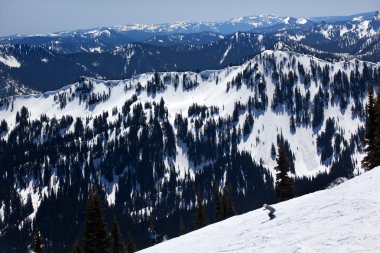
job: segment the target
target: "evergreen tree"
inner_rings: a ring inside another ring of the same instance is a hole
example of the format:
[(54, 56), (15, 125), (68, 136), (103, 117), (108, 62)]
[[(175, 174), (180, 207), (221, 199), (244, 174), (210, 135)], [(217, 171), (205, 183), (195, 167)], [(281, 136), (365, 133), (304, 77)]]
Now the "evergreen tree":
[(3, 132), (7, 132), (8, 130), (8, 126), (6, 121), (4, 120), (2, 120), (0, 124), (0, 133)]
[(378, 83), (379, 88), (376, 99), (374, 105), (375, 123), (372, 131), (374, 131), (374, 149), (371, 155), (372, 159), (372, 165), (368, 168), (371, 169), (375, 167), (380, 166), (380, 80)]
[(43, 253), (44, 251), (44, 247), (42, 238), (40, 233), (38, 229), (36, 228), (34, 232), (33, 238), (31, 244), (31, 250), (35, 253)]
[(319, 126), (323, 123), (324, 115), (324, 103), (323, 101), (324, 97), (324, 93), (321, 88), (320, 86), (317, 94), (315, 95), (314, 100), (313, 114), (312, 123), (312, 127), (315, 128)]
[(185, 226), (184, 221), (182, 216), (180, 216), (179, 223), (179, 236), (183, 235), (184, 233), (185, 235)]
[(79, 136), (83, 135), (84, 129), (83, 123), (81, 119), (81, 118), (78, 117), (76, 120), (74, 127), (74, 133), (76, 137), (81, 137)]
[(150, 223), (149, 227), (154, 230), (155, 226), (155, 217), (154, 213), (151, 213), (150, 217), (149, 218), (149, 223)]
[(208, 221), (206, 209), (203, 203), (203, 196), (200, 194), (198, 194), (197, 199), (197, 204), (195, 224), (198, 229), (203, 227), (207, 225), (208, 223)]
[(224, 217), (225, 219), (233, 216), (237, 214), (236, 213), (234, 202), (232, 196), (232, 190), (230, 185), (229, 185), (225, 188), (224, 192), (223, 197)]
[(271, 149), (271, 153), (272, 159), (275, 159), (276, 155), (276, 150), (274, 144), (272, 143)]
[(85, 226), (84, 243), (84, 253), (106, 253), (110, 252), (111, 242), (108, 232), (107, 227), (104, 216), (104, 212), (102, 207), (100, 197), (96, 189), (90, 191), (88, 198), (86, 218)]
[(290, 118), (290, 131), (293, 133), (295, 133), (296, 130), (295, 121), (293, 114), (292, 114)]
[(289, 177), (288, 172), (289, 174), (290, 168), (290, 163), (286, 154), (286, 151), (284, 145), (280, 145), (278, 151), (277, 163), (278, 165), (275, 169), (277, 173), (276, 176), (276, 192), (278, 200), (281, 201), (287, 200), (292, 198), (295, 197), (295, 183), (293, 178)]
[[(375, 137), (376, 129), (375, 106), (375, 101), (373, 95), (373, 88), (370, 84), (368, 87), (368, 102), (366, 106), (366, 118), (365, 131), (366, 129), (364, 143), (366, 145), (365, 149), (366, 155), (363, 159), (362, 162), (363, 167), (367, 170), (371, 169), (374, 167), (375, 153)], [(378, 98), (376, 101), (377, 102)]]
[(123, 241), (120, 233), (120, 229), (115, 217), (114, 216), (112, 232), (113, 246), (113, 253), (125, 253), (125, 245)]
[(134, 241), (132, 237), (130, 231), (128, 234), (127, 248), (127, 252), (130, 253), (134, 253), (136, 250), (136, 246)]
[(82, 251), (79, 245), (78, 241), (77, 241), (73, 244), (72, 248), (71, 253), (82, 253)]
[(218, 222), (223, 220), (224, 216), (223, 204), (222, 200), (222, 196), (217, 187), (216, 188), (214, 191), (214, 199), (215, 217), (215, 221)]

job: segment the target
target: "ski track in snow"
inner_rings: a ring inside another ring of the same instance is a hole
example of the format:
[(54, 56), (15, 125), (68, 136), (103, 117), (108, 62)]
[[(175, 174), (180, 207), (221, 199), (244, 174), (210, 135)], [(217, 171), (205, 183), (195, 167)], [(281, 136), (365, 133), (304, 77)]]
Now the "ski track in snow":
[(274, 205), (277, 210), (275, 219), (268, 221), (268, 216), (261, 208), (226, 220), (162, 243), (156, 246), (140, 251), (140, 253), (175, 253), (179, 252), (186, 253), (222, 253), (239, 252), (243, 253), (262, 252), (332, 252), (336, 253), (359, 252), (380, 252), (380, 183), (380, 166), (371, 171), (343, 183), (331, 189), (317, 192)]

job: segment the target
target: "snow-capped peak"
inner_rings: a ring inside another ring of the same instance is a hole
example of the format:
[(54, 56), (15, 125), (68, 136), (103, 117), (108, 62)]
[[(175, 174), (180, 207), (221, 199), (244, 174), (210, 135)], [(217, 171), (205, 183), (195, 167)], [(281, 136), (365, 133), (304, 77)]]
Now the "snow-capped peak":
[(111, 32), (107, 29), (94, 29), (96, 30), (91, 30), (87, 32), (86, 33), (86, 34), (90, 34), (91, 35), (95, 38), (95, 37), (99, 37), (104, 35), (109, 37), (111, 34)]
[(307, 19), (303, 18), (297, 18), (296, 23), (299, 24), (306, 24), (308, 22)]
[(355, 17), (351, 20), (354, 21), (362, 21), (363, 20), (363, 16), (358, 16), (356, 17)]
[(291, 17), (286, 17), (283, 21), (283, 23), (288, 24), (289, 24), (290, 18)]

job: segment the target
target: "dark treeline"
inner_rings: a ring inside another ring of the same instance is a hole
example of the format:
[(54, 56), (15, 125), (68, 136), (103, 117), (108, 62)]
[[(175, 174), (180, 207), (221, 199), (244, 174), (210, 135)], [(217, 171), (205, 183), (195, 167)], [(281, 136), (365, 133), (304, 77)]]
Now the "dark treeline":
[[(256, 164), (248, 153), (239, 152), (236, 147), (238, 140), (236, 129), (229, 133), (228, 128), (232, 122), (223, 120), (217, 125), (213, 125), (212, 121), (206, 123), (204, 132), (198, 129), (196, 136), (190, 135), (190, 126), (182, 126), (188, 119), (178, 115), (175, 126), (169, 123), (164, 102), (142, 105), (133, 97), (125, 103), (122, 112), (118, 112), (116, 121), (108, 122), (109, 116), (106, 112), (92, 119), (92, 127), (89, 126), (90, 119), (84, 120), (67, 116), (58, 121), (44, 116), (37, 120), (30, 120), (28, 109), (24, 107), (16, 116), (17, 126), (9, 132), (8, 141), (0, 140), (2, 170), (5, 176), (0, 179), (0, 192), (5, 204), (4, 219), (10, 226), (3, 225), (2, 230), (6, 234), (1, 238), (4, 252), (16, 247), (16, 252), (25, 252), (32, 229), (28, 216), (33, 213), (32, 194), (39, 193), (42, 197), (35, 219), (43, 237), (48, 252), (52, 249), (56, 252), (67, 252), (83, 228), (84, 210), (89, 184), (98, 184), (104, 203), (111, 189), (107, 185), (118, 183), (115, 200), (106, 211), (106, 217), (109, 225), (114, 214), (120, 223), (121, 231), (133, 231), (138, 249), (147, 246), (146, 231), (150, 219), (148, 214), (152, 209), (158, 228), (169, 237), (177, 236), (179, 215), (186, 221), (193, 220), (197, 192), (201, 192), (205, 201), (213, 203), (214, 182), (227, 183), (234, 189), (230, 194), (235, 199), (237, 212), (243, 212), (259, 206), (265, 201), (274, 200), (273, 180), (268, 172), (260, 165)], [(214, 161), (206, 166), (192, 177), (190, 168), (181, 179), (174, 167), (176, 156), (176, 141), (187, 151), (192, 169), (206, 161)], [(31, 177), (35, 191), (28, 195), (25, 204), (21, 195), (12, 187), (27, 188)], [(208, 204), (204, 210), (212, 217), (212, 205)], [(192, 224), (185, 224), (188, 232), (196, 227)], [(20, 232), (16, 226), (24, 224)], [(118, 138), (110, 138), (114, 133)], [(215, 142), (217, 134), (220, 142)], [(228, 181), (224, 182), (225, 173)], [(174, 127), (178, 127), (175, 135)]]

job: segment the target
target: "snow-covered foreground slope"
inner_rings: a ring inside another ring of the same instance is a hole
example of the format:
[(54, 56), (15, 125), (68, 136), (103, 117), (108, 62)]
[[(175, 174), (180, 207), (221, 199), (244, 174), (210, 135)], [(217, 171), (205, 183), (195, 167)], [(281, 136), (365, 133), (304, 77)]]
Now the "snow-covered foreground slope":
[(170, 240), (148, 249), (141, 251), (141, 253), (148, 253), (163, 252), (168, 253), (187, 252), (191, 253), (200, 252), (210, 253), (217, 252), (355, 252), (380, 252), (380, 196), (380, 167), (346, 182), (334, 188), (309, 194), (289, 201), (274, 205), (277, 210), (277, 218), (269, 221), (265, 212), (261, 209), (240, 215), (174, 239)]

